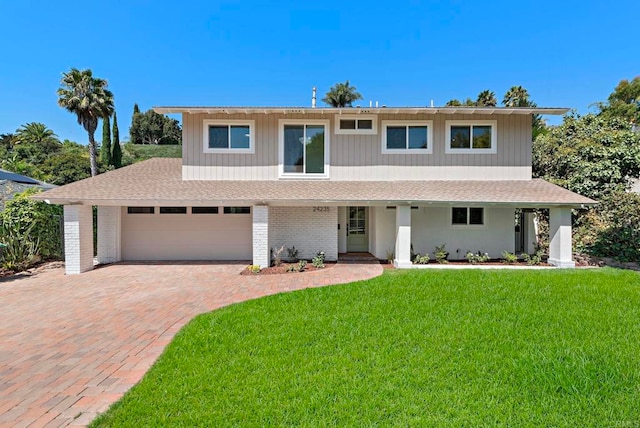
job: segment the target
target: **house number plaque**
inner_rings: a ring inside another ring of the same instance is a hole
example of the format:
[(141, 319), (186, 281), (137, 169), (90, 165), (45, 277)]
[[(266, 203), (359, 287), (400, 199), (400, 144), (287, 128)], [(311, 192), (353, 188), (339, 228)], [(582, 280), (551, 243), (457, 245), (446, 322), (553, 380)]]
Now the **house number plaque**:
[(330, 212), (330, 207), (326, 206), (314, 206), (313, 208), (313, 212)]

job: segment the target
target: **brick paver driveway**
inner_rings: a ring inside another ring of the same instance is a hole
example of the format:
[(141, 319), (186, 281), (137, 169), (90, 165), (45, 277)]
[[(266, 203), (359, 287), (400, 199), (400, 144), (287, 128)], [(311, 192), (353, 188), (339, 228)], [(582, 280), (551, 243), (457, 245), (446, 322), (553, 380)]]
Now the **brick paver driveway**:
[(85, 425), (138, 382), (179, 329), (196, 315), (233, 303), (280, 292), (347, 282), (374, 277), (382, 273), (381, 265), (371, 263), (339, 264), (323, 271), (287, 275), (243, 276), (238, 274), (246, 264), (193, 263), (167, 264), (117, 264), (100, 268), (82, 275), (64, 276), (62, 268), (45, 270), (32, 277), (0, 281), (0, 427)]

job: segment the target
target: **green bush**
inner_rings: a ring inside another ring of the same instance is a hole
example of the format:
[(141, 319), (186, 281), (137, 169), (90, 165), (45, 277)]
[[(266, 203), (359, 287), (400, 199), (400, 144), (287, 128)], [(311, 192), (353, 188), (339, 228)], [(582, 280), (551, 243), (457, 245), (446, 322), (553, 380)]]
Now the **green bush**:
[(37, 189), (31, 189), (16, 195), (14, 199), (6, 203), (4, 211), (0, 212), (0, 241), (7, 245), (2, 257), (4, 263), (8, 264), (7, 268), (18, 270), (25, 269), (40, 259), (58, 259), (62, 257), (62, 243), (60, 226), (61, 206), (49, 205), (43, 202), (32, 200), (28, 197), (40, 191)]
[(606, 257), (612, 257), (621, 262), (640, 262), (640, 195), (634, 193), (620, 192), (615, 192), (602, 198), (597, 206), (584, 215), (578, 222), (575, 235), (576, 247), (595, 256)]

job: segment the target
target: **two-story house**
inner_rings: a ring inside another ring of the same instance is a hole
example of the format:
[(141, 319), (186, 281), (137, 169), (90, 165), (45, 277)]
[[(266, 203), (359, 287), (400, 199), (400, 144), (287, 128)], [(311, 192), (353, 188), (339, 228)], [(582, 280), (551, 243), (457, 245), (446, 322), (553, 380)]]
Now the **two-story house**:
[[(65, 206), (66, 273), (79, 273), (93, 268), (92, 206), (98, 206), (98, 260), (104, 263), (131, 260), (248, 260), (263, 267), (270, 265), (270, 248), (297, 247), (300, 257), (309, 258), (323, 250), (328, 260), (338, 260), (341, 253), (368, 252), (383, 260), (392, 252), (396, 267), (411, 267), (411, 248), (420, 253), (433, 252), (434, 246), (444, 244), (453, 258), (463, 258), (467, 251), (481, 251), (498, 258), (503, 251), (531, 251), (534, 238), (531, 208), (550, 208), (550, 263), (560, 267), (572, 267), (571, 210), (596, 203), (589, 199), (532, 176), (532, 114), (559, 115), (568, 111), (562, 108), (300, 108), (278, 107), (156, 107), (158, 113), (182, 113), (183, 123), (183, 159), (153, 159), (41, 193), (36, 198)], [(521, 225), (516, 227), (516, 210), (522, 209)]]

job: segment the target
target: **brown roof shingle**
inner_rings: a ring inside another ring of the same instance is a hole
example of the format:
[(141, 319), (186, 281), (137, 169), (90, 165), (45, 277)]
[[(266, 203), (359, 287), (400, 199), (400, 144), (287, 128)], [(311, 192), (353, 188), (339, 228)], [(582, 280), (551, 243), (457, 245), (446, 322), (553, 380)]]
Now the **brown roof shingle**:
[(201, 205), (230, 203), (288, 205), (293, 203), (312, 204), (390, 204), (402, 202), (411, 202), (415, 204), (438, 203), (507, 204), (525, 207), (542, 206), (579, 206), (597, 203), (592, 200), (540, 179), (513, 181), (342, 181), (308, 180), (235, 181), (181, 180), (181, 159), (164, 159), (156, 158), (50, 190), (33, 197), (37, 199), (48, 200), (52, 203), (90, 203), (94, 205), (130, 205), (163, 204)]

